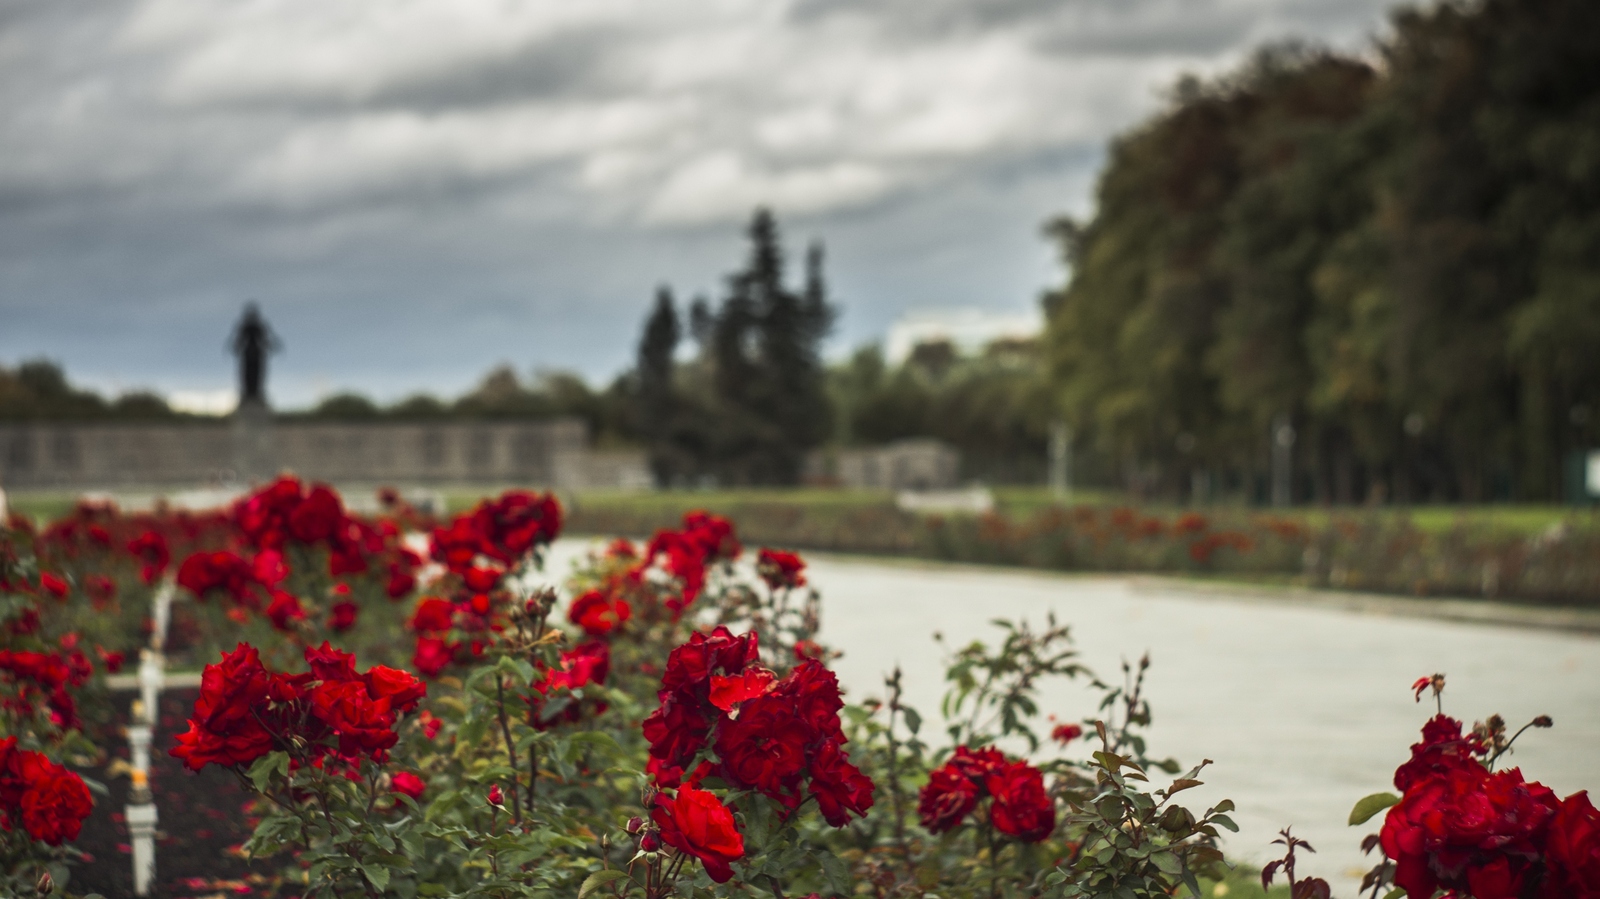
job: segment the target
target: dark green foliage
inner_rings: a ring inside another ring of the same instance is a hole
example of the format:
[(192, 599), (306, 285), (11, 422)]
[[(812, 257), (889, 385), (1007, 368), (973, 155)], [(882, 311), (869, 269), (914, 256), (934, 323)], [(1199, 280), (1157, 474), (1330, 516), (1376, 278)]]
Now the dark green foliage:
[(829, 372), (829, 386), (839, 418), (837, 437), (844, 444), (873, 445), (909, 437), (932, 436), (951, 444), (962, 453), (962, 476), (1001, 483), (1038, 483), (1044, 480), (1045, 446), (1055, 404), (1036, 341), (998, 341), (975, 357), (959, 357), (948, 342), (920, 344), (901, 367), (890, 370), (877, 346), (864, 347)]
[(311, 418), (350, 421), (357, 421), (377, 418), (380, 414), (379, 408), (367, 397), (353, 393), (339, 393), (322, 400), (307, 416)]
[(31, 360), (10, 369), (0, 366), (0, 421), (67, 420), (135, 421), (173, 419), (179, 418), (158, 395), (144, 391), (136, 391), (125, 394), (110, 402), (95, 392), (73, 387), (58, 364), (45, 360)]
[(1167, 111), (1114, 144), (1091, 223), (1060, 222), (1051, 229), (1074, 273), (1068, 286), (1048, 298), (1050, 359), (1069, 418), (1101, 453), (1120, 462), (1132, 486), (1182, 494), (1196, 471), (1225, 474), (1248, 495), (1265, 473), (1270, 421), (1286, 415), (1298, 428), (1296, 497), (1329, 500), (1559, 498), (1562, 459), (1600, 436), (1600, 119), (1600, 8), (1583, 0), (1481, 0), (1400, 11), (1382, 47), (1383, 66), (1295, 46), (1265, 50), (1241, 71), (1212, 83), (1184, 82)]
[[(786, 284), (783, 254), (775, 222), (768, 211), (758, 210), (749, 226), (750, 252), (745, 268), (727, 277), (727, 294), (717, 309), (697, 298), (689, 310), (689, 332), (699, 346), (699, 357), (689, 365), (673, 366), (667, 344), (676, 345), (678, 326), (669, 295), (663, 288), (641, 340), (635, 397), (642, 415), (639, 428), (651, 443), (658, 478), (667, 483), (711, 478), (726, 484), (795, 484), (806, 452), (829, 437), (832, 419), (819, 348), (836, 315), (826, 297), (820, 246), (808, 251), (804, 286), (797, 292)], [(664, 391), (666, 371), (672, 372), (671, 392)]]
[(659, 484), (670, 484), (674, 472), (683, 466), (674, 456), (671, 437), (673, 425), (677, 415), (673, 388), (674, 358), (681, 336), (681, 329), (671, 290), (664, 286), (658, 289), (655, 307), (647, 321), (639, 346), (636, 370), (637, 428), (650, 449), (652, 469)]

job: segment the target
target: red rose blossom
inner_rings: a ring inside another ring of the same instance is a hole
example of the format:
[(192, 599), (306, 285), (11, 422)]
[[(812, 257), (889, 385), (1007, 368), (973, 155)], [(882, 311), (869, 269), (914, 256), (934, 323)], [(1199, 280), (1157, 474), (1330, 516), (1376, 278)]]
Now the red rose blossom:
[(1600, 899), (1600, 814), (1589, 800), (1587, 791), (1581, 791), (1565, 799), (1550, 824), (1545, 851), (1548, 869), (1541, 890), (1542, 899)]
[(592, 636), (601, 636), (611, 632), (631, 618), (631, 607), (626, 600), (619, 598), (614, 599), (599, 590), (591, 590), (574, 599), (568, 610), (568, 619)]
[(1386, 856), (1397, 864), (1393, 882), (1413, 896), (1431, 896), (1438, 887), (1468, 893), (1480, 899), (1516, 898), (1539, 857), (1545, 834), (1559, 804), (1552, 792), (1541, 784), (1524, 782), (1518, 769), (1491, 773), (1477, 764), (1450, 769), (1415, 782), (1400, 801), (1388, 811), (1379, 839)]
[(684, 786), (670, 799), (664, 794), (657, 798), (657, 807), (650, 812), (652, 819), (660, 829), (662, 841), (682, 852), (700, 859), (710, 877), (717, 883), (726, 883), (732, 876), (730, 863), (744, 856), (744, 844), (730, 810), (711, 792)]
[(343, 600), (332, 604), (329, 627), (336, 633), (341, 633), (350, 629), (355, 626), (359, 612), (359, 607), (355, 602), (348, 600)]
[(985, 786), (994, 799), (990, 809), (991, 821), (1000, 832), (1024, 842), (1041, 842), (1053, 832), (1056, 822), (1056, 813), (1054, 801), (1045, 790), (1042, 772), (1021, 760), (1009, 764), (1002, 770), (988, 775)]
[(817, 798), (819, 809), (829, 824), (835, 827), (842, 827), (848, 824), (851, 811), (863, 818), (874, 803), (875, 784), (855, 766), (849, 762), (839, 744), (830, 741), (822, 745), (810, 764), (810, 792)]
[(918, 808), (919, 818), (924, 827), (934, 834), (947, 832), (957, 826), (977, 806), (979, 787), (962, 772), (947, 764), (931, 772), (929, 782), (921, 791)]
[(757, 563), (757, 572), (772, 590), (801, 587), (807, 583), (803, 574), (805, 563), (800, 556), (794, 553), (763, 548), (758, 554)]
[(426, 787), (425, 782), (415, 773), (408, 771), (402, 771), (394, 774), (391, 780), (392, 789), (396, 792), (404, 794), (414, 800), (419, 800), (425, 791)]

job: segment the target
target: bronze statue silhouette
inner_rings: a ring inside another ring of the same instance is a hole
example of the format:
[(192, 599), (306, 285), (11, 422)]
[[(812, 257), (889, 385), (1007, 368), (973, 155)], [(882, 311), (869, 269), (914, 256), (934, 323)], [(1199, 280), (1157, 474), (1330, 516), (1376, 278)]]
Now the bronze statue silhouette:
[(240, 364), (240, 406), (253, 402), (265, 405), (265, 380), (267, 356), (283, 348), (281, 342), (261, 315), (255, 302), (248, 303), (231, 339), (231, 351), (238, 356)]

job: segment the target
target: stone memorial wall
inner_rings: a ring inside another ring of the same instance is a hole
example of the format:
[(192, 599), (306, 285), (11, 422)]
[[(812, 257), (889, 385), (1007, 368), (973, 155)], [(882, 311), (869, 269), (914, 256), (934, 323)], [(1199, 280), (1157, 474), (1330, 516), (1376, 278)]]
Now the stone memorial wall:
[(147, 425), (37, 423), (0, 425), (0, 484), (9, 489), (57, 489), (90, 490), (129, 487), (169, 487), (247, 483), (289, 470), (304, 478), (339, 483), (382, 484), (514, 484), (572, 489), (588, 487), (637, 487), (649, 480), (643, 453), (623, 451), (596, 452), (589, 449), (586, 424), (575, 419), (540, 422), (355, 423), (282, 422), (241, 409), (242, 414), (217, 422)]

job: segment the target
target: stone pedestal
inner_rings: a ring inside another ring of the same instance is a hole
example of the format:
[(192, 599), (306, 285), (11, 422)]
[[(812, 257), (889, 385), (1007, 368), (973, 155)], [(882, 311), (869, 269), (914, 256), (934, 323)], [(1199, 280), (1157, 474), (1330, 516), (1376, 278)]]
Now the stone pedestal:
[(234, 469), (239, 481), (246, 484), (263, 482), (277, 475), (278, 469), (273, 432), (273, 414), (263, 400), (245, 399), (233, 414), (231, 422), (234, 454)]

